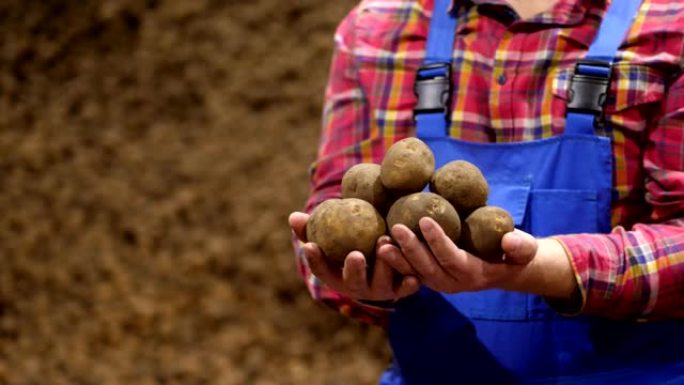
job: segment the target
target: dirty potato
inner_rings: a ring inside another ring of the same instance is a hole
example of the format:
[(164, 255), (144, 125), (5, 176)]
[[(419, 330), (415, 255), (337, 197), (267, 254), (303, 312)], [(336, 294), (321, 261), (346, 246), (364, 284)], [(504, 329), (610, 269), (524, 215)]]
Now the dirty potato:
[(353, 251), (361, 251), (368, 259), (374, 256), (377, 239), (386, 232), (386, 225), (384, 219), (371, 204), (363, 200), (355, 198), (329, 199), (320, 204), (313, 212), (307, 224), (306, 230), (308, 241), (316, 243), (320, 248), (327, 259), (335, 265), (342, 266), (347, 255)]
[(347, 170), (344, 175), (341, 184), (341, 188), (342, 198), (354, 198), (361, 199), (370, 203), (381, 213), (386, 212), (389, 200), (387, 191), (380, 179), (380, 165), (372, 163), (360, 163)]
[(381, 164), (381, 179), (384, 186), (388, 189), (397, 191), (401, 191), (404, 195), (407, 194), (420, 191), (427, 185), (434, 172), (435, 162), (434, 155), (428, 146), (422, 141), (414, 137), (410, 137), (399, 141), (393, 144), (388, 150)]
[(446, 234), (452, 241), (457, 242), (460, 236), (461, 230), (461, 223), (459, 215), (450, 203), (442, 197), (436, 194), (429, 192), (418, 192), (403, 197), (396, 201), (390, 208), (387, 217), (387, 225), (390, 229), (397, 224), (403, 224), (413, 231), (422, 241), (424, 239), (419, 227), (419, 220), (424, 217), (429, 217), (435, 220), (442, 228)]
[(485, 178), (480, 169), (473, 164), (464, 160), (456, 160), (448, 163), (438, 169), (434, 174), (430, 183), (430, 191), (437, 193), (447, 199), (461, 215), (466, 216), (478, 208), (486, 205), (489, 192), (489, 187)]
[(473, 211), (464, 221), (463, 228), (459, 245), (460, 247), (474, 255), (490, 262), (501, 262), (503, 257), (503, 251), (501, 247), (501, 240), (505, 234), (514, 230), (514, 222), (512, 217), (509, 212), (502, 208), (494, 206), (484, 206)]

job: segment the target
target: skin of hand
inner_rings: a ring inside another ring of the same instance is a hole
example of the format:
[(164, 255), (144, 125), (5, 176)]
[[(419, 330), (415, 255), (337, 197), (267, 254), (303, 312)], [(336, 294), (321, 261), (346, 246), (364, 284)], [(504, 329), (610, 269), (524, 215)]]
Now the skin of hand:
[(502, 263), (489, 263), (457, 247), (433, 219), (425, 217), (419, 223), (425, 242), (421, 242), (415, 234), (404, 225), (395, 225), (391, 230), (392, 237), (397, 244), (385, 243), (378, 248), (377, 258), (384, 261), (397, 270), (414, 270), (423, 284), (436, 291), (451, 293), (482, 290), (496, 288), (533, 293), (552, 298), (569, 299), (576, 290), (577, 284), (571, 264), (563, 247), (558, 241), (551, 239), (539, 239), (519, 230), (506, 234), (502, 240), (502, 247), (506, 256)]
[[(380, 301), (397, 300), (415, 293), (420, 288), (420, 283), (415, 276), (415, 272), (406, 264), (398, 263), (399, 268), (393, 268), (384, 260), (377, 258), (369, 280), (366, 260), (362, 252), (352, 251), (346, 258), (342, 269), (337, 268), (328, 263), (320, 249), (315, 243), (307, 242), (306, 235), (306, 224), (309, 218), (308, 214), (300, 212), (295, 212), (290, 214), (288, 221), (293, 232), (298, 239), (305, 244), (302, 247), (310, 269), (313, 274), (330, 288), (351, 298), (358, 300)], [(378, 241), (376, 250), (392, 242), (391, 237), (383, 236)], [(398, 273), (402, 279), (395, 279)]]

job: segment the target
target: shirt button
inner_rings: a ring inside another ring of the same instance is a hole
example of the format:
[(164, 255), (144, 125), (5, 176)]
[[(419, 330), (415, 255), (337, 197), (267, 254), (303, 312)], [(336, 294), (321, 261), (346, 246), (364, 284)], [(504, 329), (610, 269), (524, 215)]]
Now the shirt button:
[(507, 79), (506, 75), (504, 74), (502, 74), (498, 76), (497, 79), (498, 84), (503, 85), (506, 83)]

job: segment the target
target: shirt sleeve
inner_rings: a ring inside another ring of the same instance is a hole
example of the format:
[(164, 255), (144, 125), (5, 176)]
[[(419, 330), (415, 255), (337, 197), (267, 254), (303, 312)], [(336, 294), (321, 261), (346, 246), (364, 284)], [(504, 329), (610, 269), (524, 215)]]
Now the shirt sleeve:
[(652, 207), (650, 223), (634, 225), (630, 230), (617, 226), (609, 235), (590, 234), (572, 235), (554, 237), (563, 243), (573, 265), (582, 298), (581, 312), (623, 319), (661, 319), (684, 318), (684, 75), (670, 87), (662, 106), (663, 116), (649, 132), (645, 142), (643, 164), (646, 176), (645, 180), (646, 202)]
[[(310, 212), (319, 204), (327, 199), (341, 197), (341, 180), (346, 170), (355, 164), (366, 162), (379, 163), (384, 155), (383, 139), (379, 135), (373, 136), (371, 127), (370, 108), (357, 79), (357, 70), (353, 54), (354, 26), (358, 10), (354, 8), (339, 25), (335, 34), (334, 51), (325, 96), (321, 134), (317, 157), (310, 169), (310, 195), (304, 211)], [(330, 289), (312, 274), (304, 257), (300, 242), (295, 239), (294, 244), (298, 269), (306, 284), (312, 297), (351, 317), (373, 325), (385, 326), (390, 309), (363, 304)]]

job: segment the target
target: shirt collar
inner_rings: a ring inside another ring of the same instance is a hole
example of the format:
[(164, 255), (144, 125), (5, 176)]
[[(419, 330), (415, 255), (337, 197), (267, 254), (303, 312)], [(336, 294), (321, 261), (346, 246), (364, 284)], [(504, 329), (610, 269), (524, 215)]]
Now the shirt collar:
[[(586, 4), (588, 0), (560, 0), (548, 11), (538, 15), (530, 21), (537, 23), (565, 25), (570, 25), (579, 23), (586, 14), (587, 10)], [(487, 4), (507, 6), (506, 0), (451, 0), (449, 12), (453, 12), (458, 7), (463, 6)], [(592, 7), (605, 8), (605, 4), (608, 0), (590, 0)]]

